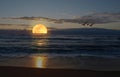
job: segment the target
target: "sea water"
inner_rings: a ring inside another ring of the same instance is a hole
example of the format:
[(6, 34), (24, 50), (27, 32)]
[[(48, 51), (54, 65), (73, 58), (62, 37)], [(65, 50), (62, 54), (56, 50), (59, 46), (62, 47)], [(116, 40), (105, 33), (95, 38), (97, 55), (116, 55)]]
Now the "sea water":
[[(0, 60), (7, 57), (8, 58), (13, 58), (33, 56), (35, 55), (40, 56), (47, 56), (52, 63), (52, 61), (55, 62), (56, 60), (56, 64), (54, 63), (51, 64), (52, 67), (71, 68), (71, 67), (76, 66), (77, 68), (82, 67), (79, 66), (80, 64), (85, 65), (89, 65), (89, 67), (96, 66), (94, 65), (98, 63), (100, 64), (103, 60), (103, 62), (108, 61), (114, 65), (119, 65), (120, 63), (120, 61), (116, 59), (118, 59), (120, 55), (120, 35), (118, 34), (107, 34), (103, 33), (99, 34), (96, 33), (92, 34), (79, 32), (77, 33), (71, 32), (71, 33), (64, 30), (64, 33), (62, 30), (58, 30), (52, 31), (45, 35), (34, 35), (28, 31), (10, 30), (1, 30), (0, 33), (0, 55), (1, 59)], [(82, 63), (81, 64), (81, 59), (84, 62)], [(67, 66), (68, 65), (71, 64), (69, 67)], [(66, 61), (67, 63), (63, 63)], [(111, 61), (111, 62), (109, 61), (110, 59)], [(64, 66), (65, 64), (66, 64), (66, 66)], [(107, 64), (105, 64), (105, 65), (109, 65)], [(50, 67), (50, 65), (47, 66)], [(104, 66), (104, 62), (103, 64)], [(99, 59), (96, 59), (97, 58)], [(72, 64), (73, 63), (73, 66)], [(91, 64), (92, 63), (94, 64)]]

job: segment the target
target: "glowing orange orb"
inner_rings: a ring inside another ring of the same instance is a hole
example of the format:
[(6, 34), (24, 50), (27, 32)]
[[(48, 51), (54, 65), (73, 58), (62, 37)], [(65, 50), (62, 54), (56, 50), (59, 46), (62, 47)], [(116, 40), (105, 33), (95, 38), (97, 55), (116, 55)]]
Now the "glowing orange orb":
[(47, 27), (45, 25), (41, 24), (38, 24), (34, 26), (32, 30), (32, 33), (35, 34), (47, 34)]

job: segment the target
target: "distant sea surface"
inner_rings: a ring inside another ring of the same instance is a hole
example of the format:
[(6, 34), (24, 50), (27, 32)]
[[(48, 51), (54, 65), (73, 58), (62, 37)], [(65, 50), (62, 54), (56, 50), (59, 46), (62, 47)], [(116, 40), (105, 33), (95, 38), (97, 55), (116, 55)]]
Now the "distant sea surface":
[[(120, 31), (116, 30), (98, 29), (94, 28), (96, 29), (74, 29), (54, 30), (49, 31), (48, 34), (44, 35), (33, 35), (30, 31), (10, 30), (1, 30), (0, 33), (0, 56), (1, 58), (6, 57), (22, 57), (34, 55), (47, 56), (51, 57), (56, 56), (56, 60), (59, 55), (59, 58), (68, 57), (68, 61), (71, 57), (73, 58), (78, 57), (76, 58), (83, 57), (90, 57), (90, 56), (94, 59), (89, 58), (90, 60), (94, 60), (95, 58), (92, 57), (107, 58), (105, 57), (113, 58), (120, 57)], [(79, 68), (79, 66), (76, 67)], [(90, 61), (86, 61), (88, 62)], [(88, 64), (90, 63), (86, 63)], [(102, 60), (101, 61), (102, 63)]]

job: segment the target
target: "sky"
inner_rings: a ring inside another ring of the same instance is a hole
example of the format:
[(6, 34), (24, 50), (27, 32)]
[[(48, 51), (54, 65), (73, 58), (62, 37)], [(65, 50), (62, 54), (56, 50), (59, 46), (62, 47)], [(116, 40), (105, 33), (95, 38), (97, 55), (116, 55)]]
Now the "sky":
[[(50, 18), (57, 19), (70, 19), (83, 16), (88, 15), (94, 13), (105, 13), (103, 12), (112, 13), (120, 13), (120, 0), (0, 0), (0, 15), (1, 19), (3, 17), (21, 17), (26, 16), (30, 17), (33, 16), (38, 17), (38, 16)], [(76, 25), (78, 26), (77, 23)], [(54, 23), (53, 25), (55, 25)], [(118, 29), (118, 26), (117, 27)]]
[(41, 16), (45, 17), (60, 18), (68, 18), (74, 16), (79, 16), (91, 13), (92, 12), (120, 12), (120, 8), (119, 10), (120, 4), (119, 5), (120, 1), (120, 0), (0, 0), (0, 17), (4, 17), (21, 16)]

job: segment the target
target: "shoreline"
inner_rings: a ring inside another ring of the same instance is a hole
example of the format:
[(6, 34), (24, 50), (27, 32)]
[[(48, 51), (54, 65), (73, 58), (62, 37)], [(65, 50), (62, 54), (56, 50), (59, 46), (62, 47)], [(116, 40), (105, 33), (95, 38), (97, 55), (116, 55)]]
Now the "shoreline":
[(103, 76), (107, 77), (111, 77), (120, 76), (120, 71), (97, 71), (89, 70), (75, 69), (52, 69), (48, 68), (50, 69), (46, 68), (35, 68), (21, 67), (4, 66), (0, 66), (0, 77), (82, 77), (80, 76), (85, 77), (103, 77)]
[(34, 56), (30, 57), (19, 57), (21, 58), (11, 57), (12, 58), (8, 57), (0, 57), (0, 67), (10, 66), (11, 67), (18, 67), (33, 68), (41, 68), (45, 69), (43, 68), (48, 69), (48, 68), (57, 69), (74, 69), (76, 70), (83, 69), (102, 71), (120, 71), (120, 60), (119, 56), (118, 58), (109, 58), (97, 57), (87, 56), (71, 57), (67, 57), (69, 56), (65, 57), (61, 56), (51, 57), (47, 56), (49, 57), (45, 56)]

